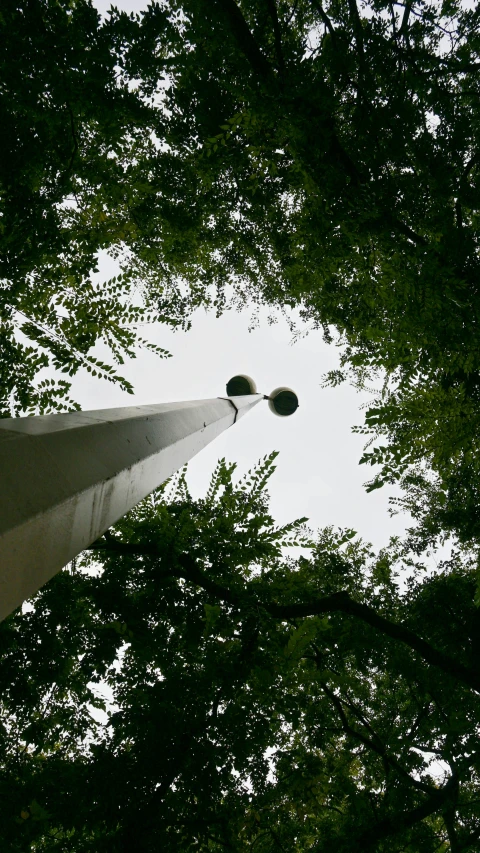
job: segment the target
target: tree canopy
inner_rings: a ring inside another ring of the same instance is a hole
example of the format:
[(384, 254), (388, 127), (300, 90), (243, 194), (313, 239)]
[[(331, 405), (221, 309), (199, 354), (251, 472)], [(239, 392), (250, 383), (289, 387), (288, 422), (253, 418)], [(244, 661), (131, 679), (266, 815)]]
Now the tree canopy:
[[(420, 853), (476, 851), (480, 840), (478, 718), (480, 628), (478, 587), (480, 415), (479, 406), (479, 9), (453, 0), (393, 3), (374, 0), (175, 0), (148, 5), (138, 16), (112, 10), (102, 19), (88, 0), (5, 0), (0, 11), (0, 416), (74, 408), (67, 378), (52, 379), (52, 368), (71, 377), (80, 367), (129, 387), (112, 365), (96, 357), (95, 344), (106, 342), (117, 365), (141, 343), (139, 324), (155, 319), (184, 328), (199, 304), (215, 309), (256, 304), (300, 310), (302, 318), (343, 344), (341, 369), (324, 378), (326, 382), (381, 383), (360, 430), (370, 439), (362, 461), (381, 465), (368, 488), (401, 482), (400, 507), (413, 513), (415, 529), (377, 555), (351, 531), (308, 532), (299, 521), (278, 530), (269, 514), (265, 489), (274, 461), (270, 456), (248, 480), (235, 485), (232, 467), (221, 462), (206, 499), (193, 501), (182, 477), (171, 493), (159, 490), (39, 593), (32, 607), (0, 624), (2, 846), (6, 851), (243, 851), (378, 851)], [(434, 571), (422, 564), (423, 552), (450, 535), (454, 550)], [(116, 260), (120, 274), (106, 283), (97, 279), (101, 252)], [(108, 716), (96, 723), (94, 708)]]
[[(48, 365), (71, 375), (82, 366), (106, 378), (118, 379), (112, 365), (97, 361), (92, 349), (99, 339), (109, 344), (118, 363), (133, 351), (138, 338), (136, 324), (148, 316), (177, 325), (187, 324), (195, 307), (262, 303), (286, 309), (300, 308), (305, 319), (344, 342), (344, 366), (329, 379), (363, 382), (377, 370), (385, 382), (381, 398), (366, 422), (380, 440), (371, 458), (385, 466), (375, 485), (406, 475), (420, 483), (425, 458), (447, 507), (458, 480), (478, 479), (478, 364), (479, 50), (479, 9), (455, 0), (396, 3), (347, 0), (180, 0), (149, 4), (141, 14), (126, 15), (114, 8), (102, 19), (88, 0), (6, 0), (0, 13), (2, 103), (0, 144), (2, 413), (71, 408), (68, 381), (43, 380), (42, 368)], [(92, 280), (102, 250), (117, 259), (122, 273), (105, 286)]]
[[(99, 252), (121, 246), (126, 223), (120, 224), (136, 147), (149, 132), (148, 109), (130, 89), (129, 81), (117, 68), (126, 38), (135, 36), (135, 24), (126, 15), (103, 23), (90, 2), (56, 2), (52, 0), (5, 1), (0, 12), (0, 129), (0, 413), (4, 415), (70, 409), (76, 405), (69, 397), (70, 383), (64, 378), (52, 379), (52, 369), (72, 376), (83, 366), (94, 376), (120, 382), (125, 390), (132, 391), (130, 384), (90, 351), (100, 339), (109, 346), (113, 360), (120, 364), (142, 344), (164, 355), (168, 354), (142, 339), (136, 327), (150, 318), (127, 270), (107, 282), (96, 281)], [(115, 212), (115, 225), (109, 218)]]
[[(274, 466), (274, 453), (242, 480), (233, 479), (235, 466), (220, 461), (205, 499), (192, 500), (183, 475), (142, 503), (67, 571), (59, 574), (32, 600), (33, 609), (9, 617), (0, 627), (2, 849), (10, 851), (230, 851), (411, 851), (415, 853), (477, 851), (480, 836), (478, 731), (480, 680), (480, 622), (475, 600), (475, 568), (470, 555), (457, 551), (431, 574), (396, 541), (379, 554), (348, 530), (324, 529), (314, 537), (301, 520), (278, 528), (269, 514), (266, 487)], [(95, 721), (101, 708), (109, 712), (104, 722)], [(298, 557), (290, 545), (303, 546)]]

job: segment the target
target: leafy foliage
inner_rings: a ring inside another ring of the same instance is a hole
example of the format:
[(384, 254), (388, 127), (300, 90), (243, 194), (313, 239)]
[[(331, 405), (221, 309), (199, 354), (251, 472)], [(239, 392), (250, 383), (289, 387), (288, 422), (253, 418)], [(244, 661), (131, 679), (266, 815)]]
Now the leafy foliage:
[[(399, 481), (406, 488), (400, 502), (419, 522), (406, 547), (397, 542), (376, 555), (350, 531), (322, 530), (314, 541), (301, 522), (275, 528), (264, 490), (273, 469), (273, 455), (240, 484), (233, 484), (233, 467), (221, 462), (205, 499), (192, 500), (183, 474), (170, 495), (162, 488), (38, 594), (31, 609), (0, 624), (2, 846), (7, 851), (260, 851), (475, 851), (480, 839), (478, 718), (480, 624), (478, 615), (479, 347), (478, 335), (479, 11), (455, 2), (357, 3), (353, 0), (182, 0), (152, 4), (139, 17), (112, 10), (103, 22), (87, 0), (5, 0), (0, 11), (0, 246), (0, 415), (72, 408), (68, 382), (41, 378), (48, 366), (72, 376), (80, 367), (130, 386), (91, 352), (98, 340), (107, 343), (117, 364), (140, 342), (136, 328), (151, 317), (183, 326), (201, 303), (223, 311), (231, 288), (235, 305), (256, 302), (302, 310), (302, 316), (345, 344), (342, 369), (326, 379), (334, 384), (348, 377), (363, 385), (378, 374), (384, 383), (361, 428), (373, 439), (362, 460), (382, 466), (370, 487)], [(451, 533), (463, 545), (432, 574), (421, 567), (421, 550)], [(99, 286), (92, 277), (103, 250), (119, 262), (121, 275)], [(304, 545), (298, 558), (285, 548)]]
[(418, 377), (412, 382), (402, 382), (395, 388), (384, 386), (367, 410), (364, 425), (355, 430), (370, 437), (360, 462), (377, 465), (377, 473), (367, 485), (368, 491), (389, 483), (399, 483), (403, 495), (391, 501), (397, 509), (407, 510), (416, 522), (412, 543), (416, 539), (419, 552), (450, 537), (473, 547), (478, 547), (480, 532), (478, 512), (478, 485), (480, 481), (479, 452), (480, 427), (476, 381), (473, 375), (458, 380), (445, 372), (438, 384), (432, 384), (431, 377)]
[[(56, 577), (33, 599), (33, 609), (15, 614), (0, 625), (2, 704), (2, 849), (24, 851), (237, 850), (288, 851), (475, 851), (480, 837), (478, 728), (480, 677), (478, 666), (480, 623), (474, 602), (475, 571), (468, 558), (457, 553), (432, 576), (396, 542), (377, 555), (351, 531), (322, 530), (314, 540), (302, 520), (277, 528), (269, 514), (266, 487), (274, 468), (274, 453), (241, 482), (233, 482), (234, 467), (220, 461), (205, 499), (192, 500), (183, 475), (139, 505), (73, 566)], [(97, 722), (95, 708), (107, 710), (105, 722)], [(291, 550), (292, 540), (303, 549), (296, 558)]]
[[(115, 362), (122, 365), (125, 356), (133, 356), (136, 345), (150, 347), (160, 355), (168, 354), (139, 337), (137, 326), (152, 319), (127, 271), (105, 283), (95, 284), (91, 275), (97, 271), (99, 252), (121, 244), (125, 228), (118, 207), (125, 203), (125, 168), (134, 159), (137, 140), (148, 134), (147, 109), (129, 89), (129, 81), (117, 68), (127, 40), (133, 37), (135, 28), (126, 16), (113, 15), (104, 25), (92, 5), (84, 0), (30, 0), (25, 3), (6, 0), (0, 12), (0, 84), (2, 93), (0, 123), (0, 415), (65, 410), (76, 406), (69, 396), (70, 383), (64, 379), (52, 379), (52, 368), (71, 376), (83, 367), (95, 376), (117, 382), (131, 393), (131, 384), (90, 352), (99, 340), (108, 346)], [(40, 372), (49, 367), (48, 380)]]
[(478, 157), (476, 127), (478, 123), (478, 10), (462, 12), (459, 4), (363, 4), (359, 10), (354, 2), (319, 4), (310, 0), (294, 3), (183, 0), (175, 5), (182, 42), (168, 68), (173, 85), (167, 90), (169, 142), (177, 171), (188, 176), (194, 162), (198, 179), (194, 194), (198, 209), (215, 198), (202, 215), (210, 214), (197, 275), (212, 266), (218, 280), (220, 267), (249, 295), (284, 305), (304, 305), (304, 315), (325, 326), (331, 324), (346, 336), (353, 363), (407, 372), (449, 366), (449, 371), (474, 370), (478, 360), (476, 291), (478, 255)]
[[(123, 288), (135, 287), (162, 320), (186, 324), (199, 303), (224, 310), (231, 285), (235, 304), (262, 302), (288, 308), (296, 306), (329, 337), (337, 331), (347, 345), (346, 364), (361, 372), (384, 368), (393, 382), (414, 383), (422, 376), (427, 387), (451, 384), (471, 399), (479, 368), (478, 322), (479, 76), (478, 10), (453, 1), (405, 3), (299, 0), (181, 0), (150, 4), (140, 16), (112, 10), (103, 22), (87, 0), (33, 0), (25, 4), (10, 0), (2, 6), (2, 116), (1, 199), (5, 407), (42, 406), (42, 392), (34, 390), (33, 379), (48, 358), (70, 372), (85, 362), (87, 351), (100, 336), (128, 351), (112, 302), (122, 318)], [(88, 284), (101, 249), (119, 260), (125, 276), (105, 299)], [(433, 438), (442, 409), (432, 403), (434, 413), (428, 428)], [(19, 329), (34, 343), (31, 348), (14, 330)]]

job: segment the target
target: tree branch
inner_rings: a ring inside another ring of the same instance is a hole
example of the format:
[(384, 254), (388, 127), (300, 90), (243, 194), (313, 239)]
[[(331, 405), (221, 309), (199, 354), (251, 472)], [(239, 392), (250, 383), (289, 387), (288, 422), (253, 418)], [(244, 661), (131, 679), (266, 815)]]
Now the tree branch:
[[(480, 693), (480, 674), (444, 653), (438, 650), (404, 625), (391, 621), (380, 615), (371, 607), (356, 601), (345, 591), (340, 591), (307, 603), (283, 604), (261, 600), (247, 588), (243, 590), (233, 590), (209, 578), (198, 566), (195, 560), (184, 552), (175, 556), (179, 566), (166, 567), (165, 575), (186, 579), (216, 596), (235, 606), (241, 606), (247, 604), (261, 607), (275, 618), (283, 620), (293, 619), (336, 612), (340, 612), (359, 619), (384, 635), (403, 643), (419, 654), (425, 662), (435, 666), (462, 683)], [(130, 544), (110, 539), (106, 542), (99, 540), (91, 545), (89, 550), (106, 550), (126, 554), (151, 556), (160, 559), (166, 557), (155, 546)]]
[(353, 24), (353, 29), (355, 33), (355, 38), (359, 55), (359, 61), (363, 66), (364, 58), (364, 47), (362, 23), (357, 7), (356, 0), (348, 0), (348, 4)]
[(401, 642), (413, 649), (427, 662), (441, 669), (474, 690), (480, 693), (480, 675), (470, 668), (434, 648), (431, 644), (424, 640), (404, 625), (393, 622), (380, 615), (372, 608), (367, 605), (354, 601), (347, 592), (341, 591), (309, 603), (288, 605), (270, 604), (264, 606), (275, 616), (282, 619), (299, 618), (338, 611), (358, 618), (383, 634)]
[(377, 842), (388, 836), (393, 836), (423, 820), (430, 815), (438, 811), (454, 796), (458, 786), (457, 777), (452, 775), (444, 787), (436, 790), (420, 805), (410, 810), (397, 813), (381, 821), (375, 826), (358, 836), (356, 849), (362, 850), (368, 850), (375, 846)]
[(236, 41), (238, 46), (251, 65), (253, 70), (260, 76), (265, 83), (270, 84), (274, 81), (274, 75), (272, 67), (262, 52), (249, 28), (243, 15), (235, 0), (214, 0), (215, 3), (221, 10), (228, 23), (230, 30)]
[(267, 5), (270, 17), (271, 17), (273, 26), (276, 54), (280, 71), (282, 78), (285, 76), (285, 65), (282, 47), (281, 33), (277, 10), (276, 4), (276, 0), (266, 0)]
[[(408, 772), (398, 761), (395, 757), (390, 755), (376, 733), (371, 728), (368, 723), (364, 723), (374, 736), (374, 739), (366, 737), (364, 734), (351, 726), (343, 708), (342, 701), (325, 683), (321, 681), (321, 687), (334, 705), (341, 719), (344, 731), (352, 737), (358, 740), (365, 746), (370, 749), (382, 758), (386, 765), (394, 769), (410, 784), (417, 789), (425, 793), (431, 793), (434, 789), (430, 786), (413, 778)], [(319, 666), (320, 669), (324, 667)]]
[[(240, 8), (234, 0), (213, 0), (221, 11), (240, 50), (248, 60), (254, 72), (258, 75), (273, 97), (278, 97), (281, 92), (279, 81), (249, 28)], [(335, 128), (335, 123), (331, 114), (320, 117), (330, 137), (330, 148), (327, 152), (332, 160), (343, 167), (354, 185), (363, 184), (365, 180), (356, 164), (343, 146)], [(415, 233), (409, 226), (393, 217), (387, 211), (383, 211), (382, 217), (385, 222), (388, 218), (392, 226), (397, 229), (417, 245), (427, 245), (426, 239)], [(363, 49), (363, 36), (362, 25), (355, 0), (349, 0), (350, 9), (354, 20), (357, 44), (361, 58)], [(296, 107), (296, 117), (303, 124), (304, 118), (298, 110), (300, 100), (297, 94), (291, 106)], [(316, 183), (319, 183), (318, 179), (301, 153), (300, 158)], [(324, 22), (326, 17), (320, 5), (310, 0)], [(269, 7), (272, 0), (267, 0)], [(308, 104), (310, 112), (312, 105)]]
[(321, 1), (317, 2), (314, 0), (310, 0), (310, 3), (319, 15), (325, 27), (328, 31), (334, 42), (336, 38), (336, 34), (330, 19), (324, 10)]
[(406, 33), (407, 33), (408, 21), (411, 11), (413, 4), (413, 0), (408, 0), (404, 7), (404, 13), (402, 19), (401, 25), (398, 32), (398, 36), (403, 36), (408, 44), (408, 39)]
[[(276, 77), (270, 64), (260, 49), (242, 13), (235, 0), (213, 0), (220, 7), (239, 48), (248, 60), (253, 70), (267, 87), (273, 97), (278, 98), (281, 93), (279, 81)], [(361, 183), (358, 168), (343, 147), (336, 133), (333, 119), (331, 115), (321, 116), (330, 136), (331, 143), (330, 152), (334, 159), (342, 164), (354, 183)], [(290, 105), (297, 113), (296, 118), (303, 122), (304, 118), (299, 112), (298, 107), (300, 100), (297, 94)], [(311, 172), (310, 165), (306, 162), (305, 167)], [(311, 104), (308, 105), (311, 111)], [(316, 178), (312, 176), (317, 183)]]
[[(183, 579), (201, 587), (216, 597), (229, 603), (238, 606), (244, 603), (243, 595), (222, 585), (211, 579), (203, 572), (199, 568), (195, 560), (187, 554), (181, 553), (175, 556), (179, 566), (162, 566), (164, 575), (174, 578)], [(161, 553), (155, 545), (140, 545), (122, 542), (116, 539), (108, 532), (104, 535), (108, 541), (98, 540), (90, 545), (87, 550), (91, 550), (113, 552), (121, 555), (144, 556), (149, 556), (161, 561), (167, 556)]]
[(67, 176), (70, 174), (77, 151), (78, 153), (79, 145), (75, 125), (73, 113), (69, 103), (66, 101), (66, 106), (69, 114), (71, 131), (72, 136), (74, 145), (72, 151), (70, 160), (67, 168), (66, 175)]
[(447, 833), (448, 839), (450, 846), (450, 853), (461, 853), (462, 847), (459, 842), (455, 826), (455, 819), (456, 811), (453, 803), (449, 803), (447, 807), (444, 810), (443, 815), (443, 820)]

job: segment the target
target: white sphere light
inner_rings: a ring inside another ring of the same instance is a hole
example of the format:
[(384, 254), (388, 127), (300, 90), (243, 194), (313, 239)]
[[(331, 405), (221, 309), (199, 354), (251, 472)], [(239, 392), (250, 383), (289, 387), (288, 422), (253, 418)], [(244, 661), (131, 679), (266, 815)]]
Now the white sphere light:
[(275, 389), (271, 393), (268, 399), (268, 404), (270, 409), (276, 416), (285, 417), (294, 413), (298, 407), (298, 398), (294, 391), (290, 388), (283, 386)]

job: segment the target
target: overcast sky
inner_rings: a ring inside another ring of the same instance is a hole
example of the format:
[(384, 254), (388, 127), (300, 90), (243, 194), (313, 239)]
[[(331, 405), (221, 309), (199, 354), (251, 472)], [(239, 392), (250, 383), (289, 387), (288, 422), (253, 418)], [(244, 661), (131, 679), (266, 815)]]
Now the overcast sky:
[[(390, 536), (404, 531), (404, 518), (388, 516), (388, 494), (385, 489), (366, 494), (362, 484), (372, 476), (372, 469), (358, 464), (365, 438), (351, 433), (351, 427), (364, 419), (359, 407), (370, 399), (370, 395), (358, 393), (347, 385), (332, 389), (321, 389), (322, 374), (338, 365), (339, 351), (335, 346), (324, 344), (321, 333), (313, 331), (294, 344), (286, 319), (270, 326), (267, 311), (261, 312), (259, 327), (249, 333), (252, 312), (227, 312), (221, 319), (203, 311), (196, 312), (190, 332), (175, 332), (160, 323), (144, 328), (141, 334), (172, 353), (172, 358), (161, 359), (143, 350), (121, 370), (135, 387), (134, 398), (114, 385), (94, 378), (84, 371), (73, 380), (73, 395), (84, 410), (136, 404), (210, 398), (224, 395), (227, 379), (238, 373), (246, 373), (255, 379), (259, 391), (267, 394), (280, 385), (290, 386), (299, 395), (300, 407), (292, 417), (276, 418), (264, 403), (259, 405), (194, 458), (189, 465), (189, 481), (194, 498), (203, 494), (217, 460), (222, 457), (237, 464), (242, 474), (267, 453), (278, 449), (277, 471), (271, 481), (272, 511), (278, 522), (285, 522), (301, 516), (308, 516), (313, 527), (332, 525), (353, 528), (377, 546), (386, 544)], [(99, 273), (105, 281), (117, 272), (114, 264), (103, 257)], [(108, 359), (108, 351), (97, 350), (98, 356)]]
[[(166, 361), (142, 351), (122, 372), (135, 385), (135, 404), (206, 398), (224, 395), (227, 379), (238, 373), (246, 373), (255, 379), (259, 392), (268, 393), (281, 384), (292, 387), (299, 396), (300, 407), (294, 416), (284, 419), (273, 416), (266, 404), (261, 404), (192, 460), (189, 466), (189, 483), (194, 496), (200, 496), (205, 490), (216, 461), (222, 457), (237, 462), (241, 475), (254, 465), (258, 459), (273, 450), (280, 451), (275, 475), (271, 481), (272, 512), (279, 523), (306, 515), (313, 527), (329, 525), (352, 527), (377, 546), (385, 545), (391, 535), (404, 532), (405, 517), (390, 518), (388, 512), (388, 493), (384, 488), (367, 495), (362, 484), (372, 476), (372, 470), (358, 464), (364, 442), (364, 437), (352, 434), (351, 427), (364, 419), (360, 408), (370, 397), (345, 386), (325, 390), (320, 387), (322, 374), (338, 365), (338, 349), (323, 342), (321, 333), (313, 331), (293, 345), (291, 333), (285, 320), (269, 326), (267, 311), (261, 312), (259, 329), (248, 332), (252, 312), (229, 313), (219, 319), (202, 311), (195, 315), (192, 329), (187, 333), (171, 331), (161, 324), (145, 329), (144, 335), (173, 354)], [(92, 378), (85, 372), (73, 379), (73, 394), (84, 410), (133, 404), (132, 397), (116, 387)], [(124, 0), (114, 5), (126, 11), (140, 10), (145, 3)], [(99, 273), (106, 280), (116, 273), (116, 268), (103, 259)], [(94, 4), (103, 14), (111, 3), (99, 0)]]

